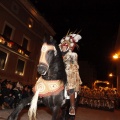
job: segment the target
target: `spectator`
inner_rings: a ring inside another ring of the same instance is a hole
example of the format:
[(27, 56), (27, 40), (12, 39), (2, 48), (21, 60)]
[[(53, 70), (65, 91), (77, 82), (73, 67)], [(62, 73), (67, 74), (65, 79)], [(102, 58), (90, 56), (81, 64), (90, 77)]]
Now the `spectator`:
[(4, 100), (2, 105), (2, 109), (8, 108), (12, 108), (13, 103), (14, 101), (14, 97), (12, 91), (13, 86), (11, 82), (7, 82), (5, 87), (3, 88), (1, 92), (3, 97), (3, 101)]
[(32, 90), (32, 86), (28, 86), (28, 96), (31, 96), (33, 94)]
[(28, 85), (25, 85), (23, 89), (22, 98), (23, 99), (24, 98), (29, 97), (28, 89)]
[(23, 87), (21, 83), (17, 82), (13, 90), (14, 102), (14, 107), (16, 107), (19, 102), (22, 98), (22, 91)]
[(2, 81), (1, 84), (1, 88), (7, 87), (6, 86), (6, 85), (8, 81), (7, 79), (6, 79)]
[(3, 101), (2, 93), (1, 90), (2, 90), (1, 83), (0, 84), (0, 107), (2, 105)]

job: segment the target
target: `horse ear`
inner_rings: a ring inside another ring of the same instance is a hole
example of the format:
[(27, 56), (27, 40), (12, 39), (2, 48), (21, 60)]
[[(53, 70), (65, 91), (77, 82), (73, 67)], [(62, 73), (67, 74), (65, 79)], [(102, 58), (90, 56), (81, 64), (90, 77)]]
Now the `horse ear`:
[(53, 38), (53, 36), (44, 36), (43, 41), (44, 42), (48, 43), (49, 44), (55, 44), (56, 42)]
[(47, 44), (48, 40), (44, 35), (43, 42), (46, 42)]
[(53, 36), (50, 36), (50, 42), (54, 44), (56, 44), (56, 40), (53, 39)]
[(50, 42), (53, 42), (54, 38), (53, 40), (53, 36), (50, 36)]
[(47, 37), (49, 36), (45, 37), (44, 36), (43, 42), (46, 42), (47, 44), (51, 44), (52, 39), (49, 37), (51, 36)]

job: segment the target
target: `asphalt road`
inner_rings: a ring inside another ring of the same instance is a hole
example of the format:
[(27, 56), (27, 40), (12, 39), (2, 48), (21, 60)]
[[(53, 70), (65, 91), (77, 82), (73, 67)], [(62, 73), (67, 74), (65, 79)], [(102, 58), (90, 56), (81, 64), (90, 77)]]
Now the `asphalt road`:
[[(89, 109), (91, 108), (78, 107), (77, 112), (76, 110), (76, 115), (75, 120), (120, 120), (120, 110), (115, 110), (114, 112), (101, 110)], [(39, 109), (37, 111), (37, 120), (51, 120), (51, 113), (49, 109), (45, 107), (39, 107)], [(6, 109), (4, 110), (0, 110), (0, 120), (6, 120), (9, 115), (13, 110), (11, 109)], [(24, 108), (26, 109), (23, 109), (21, 113), (20, 112), (18, 120), (28, 120), (27, 111), (28, 113), (28, 108)]]

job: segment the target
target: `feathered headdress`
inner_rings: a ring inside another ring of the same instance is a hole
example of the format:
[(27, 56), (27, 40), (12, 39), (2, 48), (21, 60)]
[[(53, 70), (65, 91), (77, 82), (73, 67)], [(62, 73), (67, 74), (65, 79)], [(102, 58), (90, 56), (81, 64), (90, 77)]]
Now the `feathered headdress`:
[(66, 51), (71, 49), (73, 51), (75, 47), (78, 47), (77, 42), (81, 39), (83, 38), (78, 34), (74, 34), (73, 32), (73, 35), (70, 31), (70, 33), (66, 35), (66, 36), (61, 39), (59, 46), (62, 52), (62, 47), (65, 46), (67, 46), (67, 50)]

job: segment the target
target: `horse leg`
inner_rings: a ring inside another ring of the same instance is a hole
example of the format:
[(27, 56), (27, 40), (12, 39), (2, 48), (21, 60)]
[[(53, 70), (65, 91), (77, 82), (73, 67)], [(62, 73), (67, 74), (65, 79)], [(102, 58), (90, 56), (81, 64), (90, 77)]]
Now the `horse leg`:
[(17, 120), (19, 114), (23, 108), (27, 105), (28, 105), (29, 102), (30, 104), (32, 97), (31, 95), (30, 97), (23, 99), (22, 99), (18, 105), (14, 110), (8, 117), (7, 120)]
[[(61, 120), (75, 120), (75, 115), (69, 115), (70, 101), (68, 98), (65, 103), (62, 107), (62, 109), (61, 107), (62, 111)], [(75, 101), (75, 103), (76, 109), (78, 107), (80, 99), (80, 95), (79, 97), (78, 95)]]
[[(75, 106), (77, 110), (77, 108), (79, 103), (80, 97), (81, 96), (77, 96), (77, 98), (75, 100)], [(67, 119), (65, 120), (75, 120), (75, 115), (69, 115)], [(69, 114), (69, 110), (70, 102), (69, 104), (67, 112), (68, 111)]]
[[(77, 110), (77, 108), (80, 100), (80, 96), (76, 96), (78, 97), (75, 99), (75, 106)], [(75, 120), (75, 115), (69, 115), (69, 119), (66, 120)], [(68, 110), (69, 110), (69, 109), (68, 108)]]
[(69, 112), (70, 103), (68, 99), (67, 98), (65, 103), (61, 108), (62, 111), (61, 120), (68, 120)]
[(62, 113), (60, 111), (60, 106), (55, 106), (53, 107), (52, 108), (52, 114), (53, 112), (52, 116), (52, 120), (62, 120), (60, 118), (60, 114), (58, 113)]

